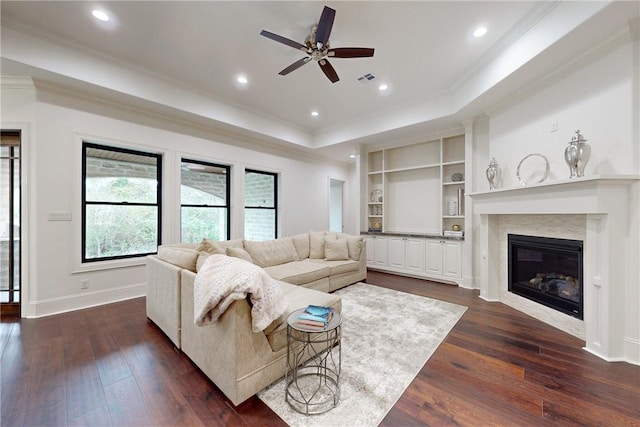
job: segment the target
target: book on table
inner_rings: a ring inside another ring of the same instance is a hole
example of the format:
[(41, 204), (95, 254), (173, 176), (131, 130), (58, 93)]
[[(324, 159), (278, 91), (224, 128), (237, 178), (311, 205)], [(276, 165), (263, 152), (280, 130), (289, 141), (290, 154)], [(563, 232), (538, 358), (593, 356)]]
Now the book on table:
[(309, 305), (303, 312), (298, 315), (297, 324), (305, 328), (311, 328), (321, 330), (327, 327), (333, 316), (334, 311), (332, 307), (319, 306), (315, 305)]

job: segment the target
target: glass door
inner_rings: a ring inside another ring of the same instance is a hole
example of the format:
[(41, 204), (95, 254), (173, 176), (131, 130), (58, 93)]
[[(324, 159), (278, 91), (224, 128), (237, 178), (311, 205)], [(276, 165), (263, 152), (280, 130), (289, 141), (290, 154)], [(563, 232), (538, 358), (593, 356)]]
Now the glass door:
[(20, 165), (20, 131), (2, 130), (0, 142), (0, 256), (0, 314), (20, 314), (21, 287), (20, 256), (20, 181), (21, 170)]

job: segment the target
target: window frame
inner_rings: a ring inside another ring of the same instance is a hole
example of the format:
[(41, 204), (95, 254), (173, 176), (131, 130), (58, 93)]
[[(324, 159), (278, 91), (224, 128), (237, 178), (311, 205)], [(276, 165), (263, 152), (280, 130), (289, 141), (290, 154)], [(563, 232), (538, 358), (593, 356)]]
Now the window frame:
[[(226, 165), (183, 157), (180, 160), (180, 167), (184, 163), (190, 163), (214, 167), (221, 168), (226, 170), (226, 194), (225, 192), (226, 205), (182, 204), (182, 192), (180, 192), (180, 216), (179, 231), (181, 242), (182, 240), (182, 210), (184, 207), (195, 208), (226, 208), (226, 236), (228, 241), (231, 237), (231, 165)], [(182, 171), (180, 174), (180, 187), (182, 190)]]
[[(244, 176), (245, 176), (244, 210), (246, 213), (247, 209), (264, 210), (274, 210), (274, 234), (273, 239), (277, 239), (279, 234), (278, 223), (279, 223), (278, 219), (278, 208), (279, 204), (278, 191), (278, 182), (279, 174), (275, 172), (270, 172), (253, 169), (246, 168)], [(248, 206), (246, 203), (246, 177), (247, 173), (259, 174), (272, 176), (274, 181), (273, 195), (274, 205), (273, 207), (255, 206)], [(246, 236), (246, 218), (243, 227)]]
[[(114, 206), (155, 206), (157, 209), (157, 238), (156, 247), (160, 245), (162, 241), (162, 154), (109, 145), (89, 141), (82, 139), (81, 171), (81, 264), (124, 259), (140, 258), (157, 253), (157, 251), (134, 254), (117, 255), (94, 258), (87, 258), (86, 253), (87, 217), (87, 206), (90, 205), (96, 206), (101, 205), (105, 206), (109, 205)], [(86, 201), (87, 191), (87, 152), (89, 148), (120, 153), (154, 158), (156, 161), (156, 178), (157, 186), (155, 203), (131, 202), (106, 202)]]

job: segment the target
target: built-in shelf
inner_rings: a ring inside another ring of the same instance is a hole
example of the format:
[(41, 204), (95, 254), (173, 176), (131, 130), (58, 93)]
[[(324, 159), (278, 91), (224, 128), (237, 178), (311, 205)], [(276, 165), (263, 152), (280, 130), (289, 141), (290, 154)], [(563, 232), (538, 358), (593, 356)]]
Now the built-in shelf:
[[(464, 177), (465, 169), (465, 135), (455, 135), (414, 144), (369, 152), (367, 158), (367, 186), (369, 197), (367, 208), (367, 226), (369, 230), (375, 229), (384, 231), (434, 233), (442, 234), (444, 230), (460, 229), (464, 231), (464, 211), (463, 201), (465, 185)], [(449, 203), (456, 203), (458, 215), (449, 215)], [(382, 195), (382, 202), (377, 202), (377, 195)]]

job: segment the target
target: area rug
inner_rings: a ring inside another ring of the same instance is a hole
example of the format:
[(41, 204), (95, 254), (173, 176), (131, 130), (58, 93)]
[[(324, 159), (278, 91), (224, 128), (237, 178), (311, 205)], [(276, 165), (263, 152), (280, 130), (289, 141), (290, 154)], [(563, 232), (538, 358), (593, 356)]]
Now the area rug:
[(259, 398), (292, 427), (363, 426), (377, 426), (396, 402), (465, 311), (467, 307), (362, 283), (357, 283), (335, 292), (342, 297), (342, 370), (340, 378), (340, 400), (338, 406), (323, 414), (306, 416), (292, 410), (284, 398), (284, 379), (258, 393)]

